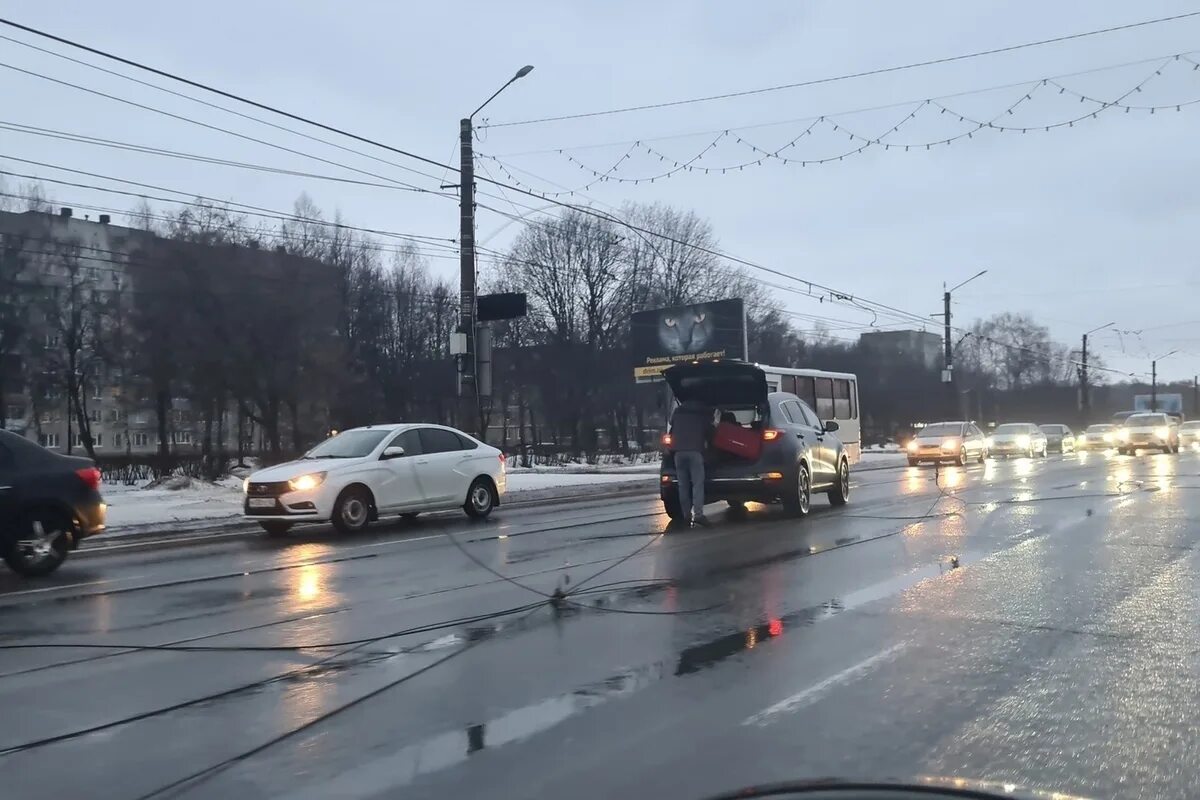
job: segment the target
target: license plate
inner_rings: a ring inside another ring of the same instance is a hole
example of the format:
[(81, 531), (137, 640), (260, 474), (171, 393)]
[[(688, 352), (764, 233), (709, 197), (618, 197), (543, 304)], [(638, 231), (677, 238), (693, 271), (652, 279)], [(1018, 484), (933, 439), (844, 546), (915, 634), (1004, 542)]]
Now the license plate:
[(275, 498), (248, 498), (248, 508), (275, 508)]

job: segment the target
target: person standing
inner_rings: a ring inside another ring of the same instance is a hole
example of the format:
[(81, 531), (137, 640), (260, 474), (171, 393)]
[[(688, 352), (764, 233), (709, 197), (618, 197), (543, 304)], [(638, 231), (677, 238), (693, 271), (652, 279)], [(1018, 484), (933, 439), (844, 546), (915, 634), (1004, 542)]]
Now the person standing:
[(714, 410), (697, 400), (686, 400), (676, 408), (672, 416), (670, 430), (677, 476), (680, 507), (685, 519), (696, 525), (707, 526), (709, 522), (704, 514), (704, 454), (712, 429)]

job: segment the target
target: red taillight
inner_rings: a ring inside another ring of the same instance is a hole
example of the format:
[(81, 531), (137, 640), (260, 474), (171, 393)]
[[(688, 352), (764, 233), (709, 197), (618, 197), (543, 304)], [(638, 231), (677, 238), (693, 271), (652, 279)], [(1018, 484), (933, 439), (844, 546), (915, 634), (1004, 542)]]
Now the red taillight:
[(669, 433), (664, 433), (661, 438), (662, 445), (667, 448), (672, 447), (673, 443), (673, 436)]
[(776, 440), (782, 435), (782, 431), (775, 429), (765, 429), (762, 433), (762, 437), (763, 441), (767, 442)]
[(77, 475), (91, 490), (99, 490), (101, 483), (101, 472), (95, 467), (88, 467), (76, 470)]

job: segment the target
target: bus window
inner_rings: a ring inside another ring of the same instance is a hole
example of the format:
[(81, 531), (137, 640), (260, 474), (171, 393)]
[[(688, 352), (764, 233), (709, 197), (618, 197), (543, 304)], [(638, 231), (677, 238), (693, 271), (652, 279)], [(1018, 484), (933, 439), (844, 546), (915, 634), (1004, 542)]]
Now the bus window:
[(797, 379), (796, 376), (786, 375), (781, 376), (781, 391), (796, 394), (796, 383)]
[(833, 380), (829, 378), (815, 378), (815, 385), (816, 401), (815, 410), (819, 418), (823, 421), (833, 419), (835, 415), (834, 410)]
[(833, 379), (833, 418), (841, 420), (853, 419), (853, 412), (851, 398), (850, 381), (846, 379)]
[(814, 382), (814, 378), (806, 376), (797, 376), (794, 393), (810, 407), (815, 407), (816, 403), (815, 399)]

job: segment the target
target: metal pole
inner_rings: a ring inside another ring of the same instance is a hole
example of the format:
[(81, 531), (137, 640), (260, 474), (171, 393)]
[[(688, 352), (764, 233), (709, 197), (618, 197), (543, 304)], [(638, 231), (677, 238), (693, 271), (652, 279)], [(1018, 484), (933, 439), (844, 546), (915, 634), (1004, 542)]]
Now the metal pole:
[(944, 291), (944, 351), (945, 373), (943, 380), (946, 384), (948, 419), (957, 419), (957, 399), (953, 379), (953, 349), (951, 339), (951, 295), (950, 291)]
[(1193, 417), (1200, 418), (1200, 376), (1194, 376), (1193, 383)]
[(458, 394), (460, 401), (459, 423), (468, 433), (474, 433), (479, 423), (476, 377), (475, 319), (476, 315), (475, 231), (473, 137), (472, 119), (460, 119), (460, 315), (459, 332), (465, 334), (466, 345), (459, 369)]
[(1151, 396), (1151, 412), (1157, 411), (1156, 373), (1156, 361), (1152, 361), (1152, 373)]
[(1082, 337), (1081, 362), (1080, 383), (1081, 381), (1081, 397), (1080, 397), (1083, 422), (1086, 424), (1089, 418), (1089, 413), (1090, 403), (1087, 364), (1088, 354), (1088, 334), (1084, 333)]

